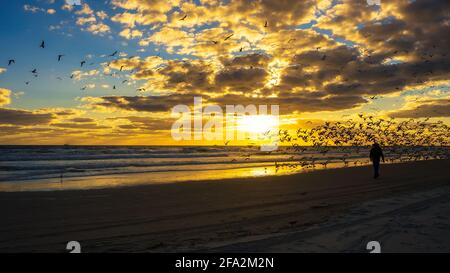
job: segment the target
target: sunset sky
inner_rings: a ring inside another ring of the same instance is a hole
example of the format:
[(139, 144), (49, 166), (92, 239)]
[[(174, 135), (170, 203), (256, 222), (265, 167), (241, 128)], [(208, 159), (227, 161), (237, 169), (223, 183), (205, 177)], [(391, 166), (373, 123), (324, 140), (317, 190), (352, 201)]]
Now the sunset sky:
[[(376, 116), (402, 118), (430, 118), (450, 122), (450, 55), (450, 1), (410, 0), (381, 1), (381, 6), (369, 5), (366, 0), (319, 1), (279, 0), (195, 0), (116, 0), (106, 1), (82, 0), (80, 6), (68, 5), (64, 0), (2, 1), (0, 13), (0, 144), (129, 144), (150, 145), (173, 144), (207, 144), (203, 142), (178, 143), (172, 140), (170, 133), (172, 123), (171, 108), (178, 104), (193, 105), (194, 96), (202, 96), (204, 104), (215, 104), (224, 108), (228, 104), (280, 105), (282, 128), (306, 127), (326, 121), (352, 118), (360, 113)], [(44, 39), (46, 48), (39, 47)], [(266, 122), (256, 119), (262, 126)]]

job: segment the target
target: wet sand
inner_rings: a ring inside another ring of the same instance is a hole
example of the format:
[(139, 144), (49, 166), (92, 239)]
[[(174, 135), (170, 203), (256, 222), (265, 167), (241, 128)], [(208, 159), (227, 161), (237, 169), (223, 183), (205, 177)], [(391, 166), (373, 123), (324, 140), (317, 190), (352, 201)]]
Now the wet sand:
[(383, 165), (380, 180), (371, 179), (371, 167), (367, 166), (325, 170), (291, 175), (177, 183), (105, 189), (67, 191), (0, 193), (0, 252), (65, 252), (66, 242), (74, 240), (81, 242), (83, 252), (169, 252), (192, 251), (283, 252), (366, 252), (365, 245), (367, 241), (380, 240), (383, 252), (450, 252), (450, 222), (446, 215), (450, 215), (450, 175), (449, 160), (439, 160), (397, 164)]

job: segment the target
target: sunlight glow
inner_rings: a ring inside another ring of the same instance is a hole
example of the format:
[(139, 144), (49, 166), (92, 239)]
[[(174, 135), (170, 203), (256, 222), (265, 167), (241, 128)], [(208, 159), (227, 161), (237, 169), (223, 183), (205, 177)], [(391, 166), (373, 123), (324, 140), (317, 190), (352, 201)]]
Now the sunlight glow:
[(242, 116), (238, 121), (237, 129), (241, 131), (250, 133), (261, 134), (265, 133), (269, 131), (273, 132), (278, 130), (279, 123), (276, 117), (268, 115), (252, 115), (248, 116)]

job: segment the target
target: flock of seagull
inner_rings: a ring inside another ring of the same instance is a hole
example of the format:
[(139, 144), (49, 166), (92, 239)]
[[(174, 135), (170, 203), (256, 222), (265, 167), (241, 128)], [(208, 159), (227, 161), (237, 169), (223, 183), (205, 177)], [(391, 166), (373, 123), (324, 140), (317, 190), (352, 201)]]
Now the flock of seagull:
[[(330, 152), (330, 147), (335, 146), (341, 148), (343, 156), (339, 160), (347, 166), (351, 158), (362, 149), (367, 150), (365, 146), (370, 143), (377, 142), (386, 148), (388, 161), (411, 161), (429, 159), (449, 158), (449, 131), (449, 127), (442, 122), (432, 122), (427, 118), (423, 120), (412, 119), (405, 121), (398, 122), (393, 118), (385, 119), (359, 114), (359, 120), (350, 119), (345, 121), (329, 122), (311, 129), (298, 129), (295, 135), (290, 135), (287, 130), (279, 131), (278, 136), (281, 143), (289, 144), (295, 155), (291, 159), (291, 163), (275, 163), (277, 169), (284, 166), (291, 168), (300, 167), (313, 168), (318, 164), (327, 166), (332, 160), (321, 160), (317, 155), (324, 156)], [(422, 58), (425, 63), (429, 63), (434, 53), (424, 53)], [(299, 141), (312, 144), (311, 148), (300, 146)], [(316, 151), (308, 156), (301, 155), (312, 148)], [(56, 57), (58, 62), (62, 61), (65, 55), (59, 53)], [(43, 39), (39, 46), (42, 50), (46, 48), (46, 43)], [(35, 67), (31, 72), (34, 77), (38, 77), (38, 71)], [(8, 66), (16, 64), (15, 58), (8, 60)], [(368, 99), (375, 100), (383, 97), (374, 94)], [(368, 163), (360, 160), (354, 160), (353, 165)], [(115, 57), (120, 52), (116, 51), (111, 54), (104, 56)], [(368, 51), (366, 61), (371, 63), (371, 55)], [(225, 37), (224, 41), (228, 40), (235, 34), (231, 33)], [(327, 60), (327, 55), (323, 53), (321, 61)], [(83, 59), (80, 63), (81, 68), (87, 64)], [(184, 21), (189, 15), (185, 14), (179, 21)], [(419, 73), (413, 71), (413, 76), (418, 77)], [(268, 27), (269, 22), (265, 21), (264, 28)], [(138, 88), (137, 91), (145, 91), (144, 88)], [(432, 68), (425, 73), (433, 73)], [(80, 90), (86, 90), (87, 86), (83, 86)], [(69, 78), (73, 79), (75, 75), (71, 74)], [(423, 82), (419, 77), (417, 83)], [(214, 45), (220, 42), (213, 40)], [(249, 153), (245, 159), (251, 158)], [(129, 81), (123, 80), (122, 85)], [(296, 39), (289, 39), (289, 43)], [(116, 84), (111, 88), (116, 89)], [(364, 71), (358, 70), (359, 74)], [(436, 49), (435, 44), (432, 49)], [(56, 78), (61, 80), (61, 76)], [(319, 51), (320, 47), (315, 49)], [(31, 82), (27, 81), (27, 85)]]
[[(31, 72), (32, 76), (36, 78), (39, 76), (38, 70), (37, 68), (33, 68), (30, 72)], [(16, 63), (16, 59), (9, 59), (7, 63), (8, 63), (8, 66), (15, 65)], [(57, 62), (61, 62), (65, 56), (64, 54), (58, 54), (57, 57)], [(44, 49), (46, 48), (46, 43), (43, 39), (39, 45), (39, 48)], [(80, 68), (81, 68), (87, 64), (86, 60), (82, 60), (81, 62), (80, 60)], [(114, 57), (120, 52), (116, 51), (111, 54), (105, 56), (109, 57)], [(73, 80), (76, 75), (75, 74), (71, 74), (69, 78)], [(86, 90), (88, 86), (85, 86), (80, 89), (82, 90)], [(25, 84), (28, 85), (30, 84), (30, 81), (25, 81)], [(60, 77), (56, 77), (56, 79), (61, 80), (63, 79)], [(127, 80), (123, 81), (121, 82), (125, 83), (129, 81)], [(113, 88), (115, 91), (116, 87), (114, 84)], [(110, 62), (106, 63), (109, 67), (110, 63)], [(94, 63), (90, 63), (90, 65), (94, 65)], [(122, 71), (123, 67), (119, 70)], [(111, 77), (114, 74), (110, 74)]]
[[(285, 130), (280, 130), (278, 136), (281, 144), (287, 145), (287, 149), (293, 154), (288, 162), (275, 162), (276, 172), (281, 168), (314, 168), (319, 165), (326, 168), (329, 163), (340, 163), (347, 167), (352, 162), (355, 166), (369, 164), (368, 151), (372, 143), (379, 143), (385, 151), (386, 161), (391, 163), (450, 158), (450, 142), (449, 127), (443, 121), (431, 122), (429, 118), (398, 121), (394, 118), (379, 118), (359, 114), (357, 119), (349, 119), (345, 121), (328, 122), (310, 129), (298, 129), (294, 135)], [(298, 142), (303, 142), (312, 146), (300, 146)]]

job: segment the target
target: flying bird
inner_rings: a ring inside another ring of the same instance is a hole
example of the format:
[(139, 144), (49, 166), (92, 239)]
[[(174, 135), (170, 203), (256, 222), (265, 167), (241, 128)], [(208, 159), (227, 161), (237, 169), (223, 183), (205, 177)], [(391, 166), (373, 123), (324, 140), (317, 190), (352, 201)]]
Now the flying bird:
[(118, 53), (118, 52), (119, 51), (116, 51), (114, 52), (108, 56), (113, 57)]
[(61, 60), (64, 55), (58, 55), (58, 62), (61, 61)]
[(268, 26), (268, 21), (265, 21), (264, 27), (267, 28)]
[(15, 64), (15, 60), (13, 59), (12, 59), (8, 61), (8, 66), (12, 65), (10, 64)]
[(178, 20), (183, 21), (187, 18), (187, 14), (186, 14), (181, 18)]
[(224, 41), (225, 41), (231, 38), (234, 34), (231, 34), (225, 38)]
[(45, 48), (45, 42), (43, 39), (40, 45), (41, 48)]
[(31, 72), (31, 73), (36, 74), (37, 74), (37, 69), (33, 69)]
[(85, 61), (81, 61), (80, 66), (83, 67), (83, 65), (87, 62)]

